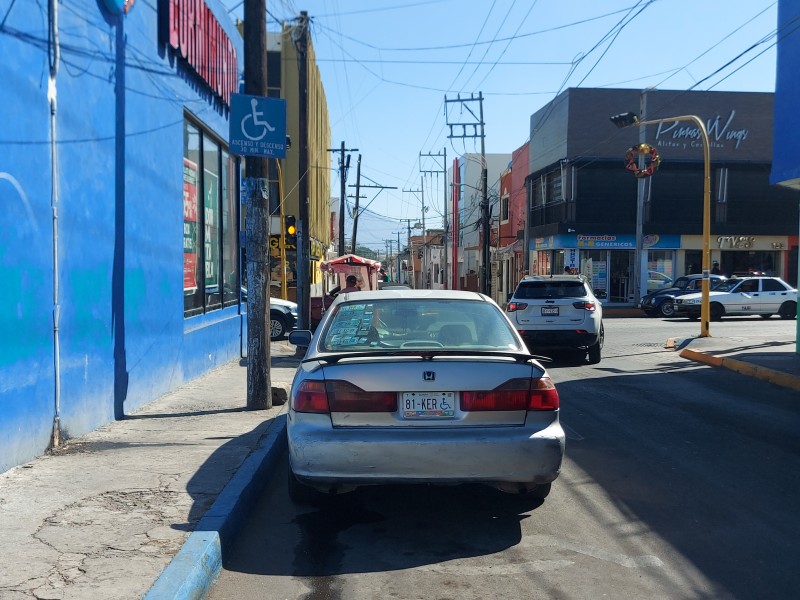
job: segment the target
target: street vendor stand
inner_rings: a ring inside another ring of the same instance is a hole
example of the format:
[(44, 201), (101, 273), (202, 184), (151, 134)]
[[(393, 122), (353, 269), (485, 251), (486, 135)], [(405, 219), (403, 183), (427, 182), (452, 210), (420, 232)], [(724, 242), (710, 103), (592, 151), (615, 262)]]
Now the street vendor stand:
[(312, 330), (316, 327), (325, 311), (332, 302), (339, 290), (346, 287), (346, 277), (353, 274), (358, 282), (358, 286), (363, 290), (375, 290), (379, 289), (378, 281), (379, 277), (378, 273), (381, 267), (381, 262), (352, 254), (347, 254), (321, 263), (320, 268), (324, 274), (323, 281), (323, 297), (310, 297), (311, 321)]

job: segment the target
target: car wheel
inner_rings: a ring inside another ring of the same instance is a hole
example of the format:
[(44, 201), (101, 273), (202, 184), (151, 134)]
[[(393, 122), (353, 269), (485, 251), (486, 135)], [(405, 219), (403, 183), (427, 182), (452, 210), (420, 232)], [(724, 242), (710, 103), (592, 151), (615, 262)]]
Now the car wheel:
[(287, 326), (285, 318), (278, 312), (271, 311), (270, 316), (270, 339), (273, 341), (278, 340), (284, 337), (287, 330)]
[(779, 307), (778, 315), (783, 319), (792, 319), (796, 318), (797, 312), (797, 304), (794, 302), (786, 302)]
[(321, 503), (324, 497), (322, 493), (315, 489), (302, 483), (297, 479), (289, 466), (287, 469), (288, 474), (287, 481), (288, 494), (292, 502), (303, 505), (317, 505)]
[(710, 319), (713, 321), (720, 321), (725, 312), (724, 308), (721, 304), (715, 303), (710, 306)]
[(666, 301), (661, 304), (659, 310), (661, 317), (670, 317), (674, 316), (675, 312), (674, 305), (671, 301)]
[(596, 364), (600, 363), (601, 359), (601, 353), (604, 341), (604, 326), (601, 324), (599, 336), (597, 342), (589, 347), (587, 352), (589, 364)]

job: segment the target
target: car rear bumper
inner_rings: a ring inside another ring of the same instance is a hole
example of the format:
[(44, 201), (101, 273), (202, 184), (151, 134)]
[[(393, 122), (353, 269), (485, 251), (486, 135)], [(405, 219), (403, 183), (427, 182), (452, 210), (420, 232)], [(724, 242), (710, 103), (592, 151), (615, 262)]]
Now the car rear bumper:
[(596, 333), (580, 330), (558, 330), (554, 331), (540, 330), (520, 330), (519, 332), (530, 351), (534, 352), (540, 348), (581, 348), (590, 346), (596, 343), (600, 336)]
[(399, 428), (331, 427), (329, 416), (303, 414), (301, 419), (290, 419), (287, 429), (291, 469), (299, 479), (309, 484), (328, 485), (399, 483), (460, 483), (465, 482), (498, 483), (520, 482), (541, 484), (553, 481), (559, 475), (565, 447), (564, 432), (557, 420), (543, 428), (539, 426), (438, 428)]

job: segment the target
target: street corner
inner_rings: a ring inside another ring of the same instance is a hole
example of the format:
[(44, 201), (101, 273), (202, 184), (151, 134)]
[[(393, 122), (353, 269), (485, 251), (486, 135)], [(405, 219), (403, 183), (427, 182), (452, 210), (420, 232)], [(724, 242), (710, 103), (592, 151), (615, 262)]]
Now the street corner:
[(679, 353), (679, 357), (686, 359), (717, 367), (723, 367), (723, 359), (701, 350), (696, 350), (687, 348), (683, 348)]
[(670, 350), (679, 351), (684, 349), (697, 339), (693, 337), (686, 338), (676, 337), (672, 337), (668, 338), (664, 344), (664, 348)]

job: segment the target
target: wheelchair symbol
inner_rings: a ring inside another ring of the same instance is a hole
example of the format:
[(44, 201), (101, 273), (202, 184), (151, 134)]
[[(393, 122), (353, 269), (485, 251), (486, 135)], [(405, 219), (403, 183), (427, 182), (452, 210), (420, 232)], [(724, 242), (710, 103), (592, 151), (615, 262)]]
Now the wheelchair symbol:
[[(257, 111), (258, 101), (255, 97), (250, 100), (251, 106), (251, 112), (243, 117), (241, 124), (241, 130), (244, 136), (253, 141), (259, 141), (269, 132), (274, 132), (275, 128), (270, 125), (266, 120), (262, 120), (263, 112), (258, 110)], [(252, 135), (248, 132), (246, 123), (250, 118), (252, 121), (252, 126), (261, 127), (260, 135)]]

